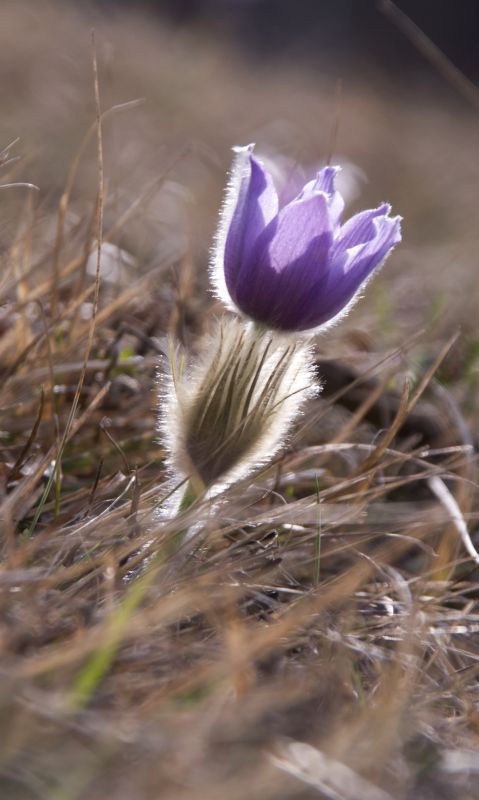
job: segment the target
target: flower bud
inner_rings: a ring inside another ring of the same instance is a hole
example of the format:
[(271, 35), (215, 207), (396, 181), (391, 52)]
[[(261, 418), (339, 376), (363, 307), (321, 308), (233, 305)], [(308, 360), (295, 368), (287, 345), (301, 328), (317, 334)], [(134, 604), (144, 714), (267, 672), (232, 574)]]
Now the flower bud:
[(262, 330), (232, 318), (225, 318), (218, 322), (208, 338), (196, 363), (188, 369), (173, 366), (170, 390), (159, 422), (170, 453), (170, 462), (175, 470), (188, 477), (196, 492), (212, 487), (222, 487), (242, 477), (251, 470), (270, 460), (285, 443), (287, 435), (305, 400), (317, 391), (312, 372), (310, 346), (303, 340), (294, 341), (278, 333)]

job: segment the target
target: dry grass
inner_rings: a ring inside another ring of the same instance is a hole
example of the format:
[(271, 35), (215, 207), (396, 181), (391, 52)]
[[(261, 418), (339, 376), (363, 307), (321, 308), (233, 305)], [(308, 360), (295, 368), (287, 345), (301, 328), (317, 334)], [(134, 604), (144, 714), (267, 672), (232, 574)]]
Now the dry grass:
[[(256, 136), (308, 158), (327, 150), (328, 124), (317, 131), (335, 92), (289, 66), (253, 77), (233, 58), (219, 69), (225, 50), (185, 35), (176, 37), (137, 18), (96, 21), (103, 109), (146, 95), (147, 105), (104, 114), (104, 240), (128, 248), (135, 260), (109, 264), (115, 275), (95, 286), (94, 257), (100, 208), (88, 20), (58, 6), (5, 2), (0, 13), (0, 59), (10, 68), (10, 92), (2, 104), (1, 147), (20, 133), (24, 141), (3, 156), (2, 183), (33, 179), (42, 190), (1, 189), (2, 221), (0, 442), (1, 602), (0, 795), (11, 800), (153, 800), (160, 798), (345, 798), (351, 800), (478, 797), (479, 570), (465, 549), (464, 534), (478, 531), (477, 444), (477, 241), (470, 198), (477, 198), (475, 127), (467, 112), (377, 96), (359, 84), (346, 84), (340, 148), (372, 177), (362, 203), (389, 197), (406, 218), (406, 243), (347, 323), (318, 341), (318, 373), (327, 381), (323, 395), (311, 402), (289, 449), (266, 470), (172, 520), (166, 511), (172, 486), (156, 434), (156, 374), (169, 332), (195, 350), (198, 335), (219, 311), (206, 292), (206, 256), (230, 144)], [(91, 128), (90, 138), (77, 161), (80, 138)], [(194, 538), (179, 546), (184, 528), (195, 529)], [(13, 43), (24, 35), (25, 51), (21, 60)], [(18, 163), (9, 160), (20, 149), (28, 156)]]

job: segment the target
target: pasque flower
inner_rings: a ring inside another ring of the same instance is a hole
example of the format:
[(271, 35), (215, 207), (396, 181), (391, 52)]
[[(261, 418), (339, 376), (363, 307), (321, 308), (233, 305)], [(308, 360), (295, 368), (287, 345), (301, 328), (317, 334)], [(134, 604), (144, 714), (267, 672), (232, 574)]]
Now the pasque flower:
[(339, 167), (325, 166), (312, 181), (307, 183), (296, 197), (282, 207), (270, 175), (253, 155), (253, 145), (236, 149), (236, 156), (222, 214), (214, 253), (212, 275), (218, 293), (228, 306), (263, 326), (283, 331), (306, 331), (325, 325), (346, 310), (358, 295), (359, 290), (401, 239), (400, 217), (389, 217), (390, 206), (386, 204), (359, 213), (343, 223), (341, 219), (344, 208), (343, 198), (335, 188), (335, 177)]
[(325, 167), (294, 197), (300, 186), (292, 179), (283, 186), (288, 196), (281, 204), (270, 174), (255, 157), (252, 145), (236, 149), (236, 156), (217, 235), (212, 274), (218, 293), (229, 306), (256, 324), (228, 316), (216, 323), (191, 364), (182, 357), (172, 359), (171, 376), (165, 376), (160, 393), (162, 400), (159, 422), (173, 474), (188, 480), (177, 510), (184, 511), (204, 492), (212, 496), (266, 462), (283, 447), (304, 403), (321, 390), (315, 377), (311, 341), (309, 336), (284, 336), (288, 332), (313, 331), (341, 315), (353, 302), (362, 286), (400, 240), (400, 217), (389, 217), (389, 205), (362, 212), (342, 223), (344, 200), (334, 186), (338, 167)]

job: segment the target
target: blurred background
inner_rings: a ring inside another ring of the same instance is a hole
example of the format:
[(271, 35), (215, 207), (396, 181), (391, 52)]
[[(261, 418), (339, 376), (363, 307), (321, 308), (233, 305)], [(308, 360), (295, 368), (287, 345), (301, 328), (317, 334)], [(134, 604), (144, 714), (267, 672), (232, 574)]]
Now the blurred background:
[[(450, 522), (452, 493), (477, 542), (477, 474), (470, 446), (479, 431), (478, 226), (479, 10), (478, 0), (398, 0), (398, 4), (368, 0), (0, 0), (0, 412), (0, 516), (5, 557), (0, 566), (0, 644), (3, 693), (0, 697), (0, 796), (6, 800), (158, 800), (229, 800), (318, 797), (316, 789), (288, 782), (266, 755), (279, 737), (324, 743), (330, 754), (393, 793), (351, 789), (334, 796), (415, 800), (478, 798), (477, 576)], [(153, 510), (169, 496), (169, 478), (157, 432), (158, 372), (169, 332), (193, 353), (214, 315), (222, 313), (207, 280), (209, 256), (234, 145), (254, 142), (280, 185), (297, 168), (306, 178), (327, 162), (339, 163), (347, 216), (387, 200), (404, 219), (403, 240), (347, 319), (317, 338), (318, 370), (326, 385), (280, 464), (233, 489), (222, 509), (204, 503), (189, 530), (204, 537), (187, 557), (171, 547), (186, 524), (178, 516), (170, 530)], [(91, 343), (99, 178), (91, 30), (97, 52), (104, 153), (104, 238), (98, 313)], [(128, 592), (144, 563), (162, 566), (143, 596)], [(412, 388), (412, 405), (430, 378), (429, 390), (404, 421), (406, 374)], [(439, 494), (426, 482), (441, 475), (447, 480)], [(446, 350), (449, 354), (435, 371), (429, 368)], [(460, 331), (450, 352), (444, 345)]]
[[(205, 290), (208, 254), (233, 145), (256, 141), (258, 153), (272, 160), (283, 174), (299, 163), (306, 174), (331, 159), (344, 165), (343, 184), (351, 213), (386, 200), (404, 217), (404, 241), (373, 288), (373, 298), (353, 312), (365, 327), (380, 325), (382, 335), (396, 341), (415, 326), (434, 325), (437, 336), (459, 324), (473, 331), (477, 304), (477, 196), (479, 173), (477, 158), (478, 101), (471, 83), (479, 73), (477, 41), (479, 6), (472, 0), (459, 3), (401, 0), (397, 5), (369, 0), (142, 0), (99, 0), (95, 3), (36, 0), (3, 0), (0, 10), (0, 61), (1, 75), (0, 149), (18, 138), (14, 179), (36, 182), (40, 190), (34, 201), (38, 236), (50, 237), (53, 217), (70, 168), (95, 117), (92, 80), (91, 29), (95, 29), (103, 110), (116, 109), (105, 117), (105, 169), (108, 192), (105, 221), (110, 222), (142, 196), (141, 212), (124, 225), (115, 242), (134, 255), (140, 272), (160, 258), (176, 262), (190, 252), (200, 292)], [(82, 155), (71, 198), (70, 219), (85, 214), (85, 201), (94, 203), (97, 181), (95, 142), (91, 141)], [(0, 237), (10, 243), (26, 196), (19, 190), (1, 194)], [(447, 63), (432, 63), (414, 23), (430, 38), (464, 75), (459, 77)], [(156, 179), (162, 186), (143, 198)]]
[[(129, 0), (99, 0), (100, 6), (106, 9), (144, 8), (179, 25), (193, 25), (207, 27), (221, 37), (231, 37), (244, 51), (262, 59), (298, 60), (306, 66), (327, 65), (334, 71), (354, 67), (386, 69), (397, 73), (398, 64), (402, 65), (400, 76), (405, 77), (412, 72), (427, 74), (424, 63), (402, 37), (395, 32), (383, 17), (388, 4), (377, 0), (244, 0), (143, 0), (143, 3)], [(436, 43), (459, 68), (473, 75), (477, 75), (478, 61), (476, 38), (479, 10), (474, 0), (464, 0), (452, 11), (450, 0), (437, 0), (433, 10), (428, 0), (399, 0), (396, 7), (410, 17), (413, 22)]]

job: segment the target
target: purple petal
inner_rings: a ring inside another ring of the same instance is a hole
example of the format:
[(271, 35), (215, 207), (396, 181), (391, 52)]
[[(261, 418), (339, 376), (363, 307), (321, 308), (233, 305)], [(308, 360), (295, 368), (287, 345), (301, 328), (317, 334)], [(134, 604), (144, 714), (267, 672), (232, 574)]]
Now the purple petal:
[(242, 311), (253, 318), (274, 327), (294, 329), (300, 321), (304, 310), (304, 298), (328, 267), (328, 254), (332, 244), (333, 236), (326, 194), (316, 192), (303, 200), (296, 200), (286, 206), (257, 239), (256, 246), (250, 253), (250, 258), (244, 261), (235, 281), (227, 284), (233, 300)]
[(307, 277), (308, 273), (313, 272), (317, 275), (317, 270), (321, 269), (333, 240), (333, 230), (329, 214), (328, 199), (324, 193), (314, 193), (301, 200), (296, 200), (289, 204), (279, 213), (276, 228), (267, 248), (267, 256), (268, 262), (276, 271), (280, 272), (291, 266), (294, 262), (301, 261), (299, 268), (303, 277)]
[(250, 281), (239, 282), (233, 295), (233, 300), (242, 311), (249, 317), (270, 327), (285, 330), (300, 330), (304, 327), (302, 323), (305, 313), (305, 302), (311, 299), (311, 289), (315, 281), (303, 281), (301, 270), (294, 271), (294, 263), (286, 270), (279, 272), (265, 262), (256, 272)]
[(341, 168), (337, 166), (326, 166), (318, 172), (317, 177), (305, 185), (298, 199), (308, 197), (317, 192), (324, 192), (328, 197), (329, 213), (333, 226), (339, 225), (339, 220), (344, 209), (344, 200), (341, 194), (335, 188), (335, 179)]
[(386, 216), (380, 216), (373, 219), (374, 234), (369, 241), (362, 245), (357, 245), (344, 252), (331, 263), (331, 267), (325, 279), (316, 285), (317, 301), (316, 307), (310, 316), (305, 327), (316, 327), (332, 319), (344, 309), (354, 297), (362, 285), (377, 267), (379, 267), (395, 245), (401, 241), (400, 223), (401, 217), (390, 218)]
[(311, 290), (328, 273), (329, 253), (333, 239), (327, 199), (323, 193), (316, 193), (304, 199), (291, 202), (271, 224), (273, 235), (267, 229), (264, 234), (265, 241), (261, 253), (259, 243), (256, 254), (250, 265), (244, 267), (234, 289), (233, 300), (247, 315), (270, 326), (286, 330), (299, 330), (303, 328), (302, 321), (315, 297)]
[(361, 269), (360, 265), (367, 265), (368, 274), (384, 259), (386, 254), (401, 240), (400, 217), (376, 216), (372, 221), (373, 235), (364, 243), (350, 246), (342, 253), (338, 263), (342, 262), (342, 270), (345, 275), (352, 273), (356, 274)]
[(247, 155), (247, 160), (239, 184), (236, 203), (230, 220), (225, 244), (224, 259), (225, 280), (229, 288), (236, 283), (242, 266), (249, 260), (258, 238), (265, 228), (274, 218), (278, 212), (278, 198), (271, 178), (260, 163), (252, 155), (252, 145), (247, 148), (238, 149), (238, 156)]
[(339, 234), (336, 239), (334, 247), (335, 254), (339, 254), (354, 246), (368, 242), (376, 236), (375, 220), (379, 217), (386, 217), (390, 210), (389, 204), (383, 204), (377, 208), (360, 212), (347, 221), (341, 228)]
[(223, 284), (216, 278), (218, 292), (223, 291), (243, 314), (269, 327), (289, 331), (309, 330), (330, 321), (348, 306), (362, 285), (400, 240), (400, 218), (388, 218), (389, 206), (385, 205), (356, 215), (341, 227), (339, 221), (345, 203), (334, 184), (338, 168), (328, 166), (320, 171), (315, 180), (306, 184), (299, 195), (278, 213), (278, 198), (271, 179), (262, 165), (252, 155), (253, 147), (239, 149), (227, 200), (216, 252), (216, 266), (224, 263)]
[(314, 189), (316, 191), (323, 191), (330, 195), (335, 192), (335, 178), (340, 169), (338, 166), (326, 166), (319, 171), (316, 178)]

